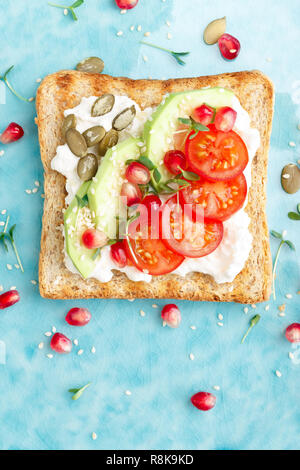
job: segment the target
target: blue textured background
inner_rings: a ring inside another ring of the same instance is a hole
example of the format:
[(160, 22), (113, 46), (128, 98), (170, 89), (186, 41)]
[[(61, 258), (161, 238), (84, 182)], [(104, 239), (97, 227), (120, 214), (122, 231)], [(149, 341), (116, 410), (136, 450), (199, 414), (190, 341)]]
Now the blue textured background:
[[(300, 411), (299, 407), (300, 367), (289, 359), (288, 352), (294, 351), (283, 335), (284, 328), (293, 321), (299, 321), (299, 269), (297, 264), (300, 222), (290, 221), (286, 215), (300, 200), (300, 194), (291, 196), (283, 192), (280, 185), (280, 171), (284, 164), (299, 159), (300, 133), (296, 126), (300, 121), (299, 0), (251, 0), (239, 2), (232, 0), (208, 2), (203, 0), (141, 0), (135, 9), (122, 16), (112, 0), (87, 0), (77, 11), (79, 20), (76, 24), (60, 10), (48, 6), (46, 0), (9, 0), (0, 6), (1, 74), (13, 63), (15, 68), (10, 77), (16, 88), (27, 96), (35, 96), (37, 79), (60, 69), (73, 68), (81, 58), (98, 54), (105, 62), (105, 73), (137, 78), (193, 76), (258, 68), (273, 78), (276, 88), (276, 105), (270, 157), (268, 191), (268, 216), (270, 228), (280, 231), (286, 228), (289, 237), (297, 246), (297, 253), (284, 248), (278, 267), (278, 299), (267, 312), (261, 304), (254, 310), (262, 315), (262, 319), (242, 346), (240, 340), (254, 311), (251, 306), (246, 316), (241, 305), (178, 301), (184, 319), (178, 331), (161, 327), (160, 310), (152, 307), (153, 301), (46, 301), (39, 296), (38, 287), (29, 282), (37, 278), (42, 209), (41, 187), (37, 194), (27, 195), (25, 189), (34, 187), (35, 180), (43, 181), (36, 128), (34, 104), (22, 103), (6, 91), (6, 104), (0, 104), (0, 130), (4, 129), (9, 122), (16, 121), (24, 126), (26, 135), (20, 142), (4, 147), (5, 155), (0, 158), (0, 220), (6, 220), (1, 211), (6, 208), (17, 227), (16, 237), (25, 268), (25, 275), (15, 269), (7, 271), (6, 263), (15, 264), (14, 255), (0, 250), (0, 282), (6, 290), (16, 285), (22, 298), (20, 303), (0, 313), (0, 340), (5, 342), (7, 351), (6, 364), (0, 365), (0, 449), (13, 449), (299, 449)], [(226, 15), (228, 23), (227, 31), (240, 39), (243, 48), (236, 61), (226, 62), (221, 58), (217, 46), (206, 46), (202, 40), (203, 29), (211, 20)], [(78, 357), (75, 346), (70, 356), (48, 359), (49, 341), (43, 334), (54, 326), (60, 331), (78, 340), (84, 354)], [(139, 45), (145, 31), (151, 31), (150, 41), (175, 49), (192, 51), (185, 67), (180, 67), (164, 53)], [(87, 306), (94, 316), (90, 324), (82, 329), (68, 326), (64, 321), (64, 315), (73, 306)], [(217, 395), (217, 404), (211, 412), (203, 413), (191, 406), (189, 396), (200, 390), (212, 391)], [(72, 401), (67, 389), (89, 382), (94, 382), (77, 403)], [(287, 304), (285, 317), (279, 317), (277, 308), (283, 301)], [(142, 32), (130, 32), (130, 25), (142, 25)], [(217, 313), (224, 315), (223, 328), (217, 325)], [(93, 442), (90, 434), (95, 431), (99, 438)], [(41, 341), (46, 342), (43, 351), (37, 348)], [(97, 350), (95, 356), (89, 352), (93, 344)], [(287, 292), (293, 294), (291, 301), (284, 298)], [(275, 377), (275, 370), (281, 370), (282, 378)], [(125, 31), (122, 37), (115, 36), (118, 30)], [(291, 140), (296, 142), (296, 148), (288, 147)], [(167, 32), (172, 32), (173, 40), (167, 40)], [(272, 240), (273, 255), (278, 242)], [(188, 358), (191, 352), (196, 356), (194, 362)], [(146, 312), (145, 318), (139, 315), (140, 308)], [(214, 385), (220, 385), (220, 391), (213, 391)], [(170, 20), (171, 28), (166, 27), (165, 20)], [(149, 57), (148, 63), (143, 61), (143, 54)], [(130, 389), (132, 396), (124, 395)]]

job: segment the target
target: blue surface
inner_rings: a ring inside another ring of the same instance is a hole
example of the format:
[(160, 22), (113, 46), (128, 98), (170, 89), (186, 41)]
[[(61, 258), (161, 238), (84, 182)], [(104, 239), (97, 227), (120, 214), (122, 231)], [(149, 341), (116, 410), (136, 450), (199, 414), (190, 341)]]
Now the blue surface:
[[(0, 313), (0, 346), (6, 348), (6, 364), (0, 364), (0, 449), (299, 449), (300, 410), (299, 405), (299, 366), (288, 358), (288, 351), (294, 351), (283, 335), (284, 328), (293, 321), (299, 321), (299, 249), (299, 222), (288, 220), (287, 214), (300, 200), (300, 194), (288, 195), (280, 188), (280, 172), (283, 165), (299, 159), (300, 135), (296, 125), (300, 122), (299, 0), (248, 0), (239, 5), (233, 0), (211, 2), (170, 0), (141, 0), (136, 8), (122, 16), (112, 0), (87, 0), (77, 11), (79, 20), (76, 24), (60, 10), (48, 6), (45, 0), (9, 0), (0, 6), (1, 73), (15, 63), (10, 79), (18, 90), (27, 96), (34, 96), (37, 87), (36, 79), (61, 69), (73, 68), (81, 58), (98, 54), (105, 62), (105, 73), (139, 78), (151, 76), (155, 78), (193, 76), (258, 68), (273, 78), (276, 88), (276, 105), (270, 157), (268, 189), (268, 216), (270, 228), (280, 231), (286, 229), (297, 247), (297, 253), (284, 248), (278, 267), (277, 286), (278, 302), (269, 301), (269, 312), (261, 304), (256, 309), (263, 317), (242, 346), (240, 340), (254, 311), (250, 306), (246, 316), (241, 305), (179, 301), (183, 320), (178, 331), (161, 327), (160, 310), (152, 307), (153, 301), (46, 301), (39, 296), (38, 287), (29, 282), (37, 278), (42, 209), (41, 187), (36, 194), (26, 195), (25, 189), (34, 187), (35, 180), (43, 181), (36, 128), (34, 104), (22, 103), (6, 91), (6, 104), (0, 105), (0, 128), (4, 129), (9, 122), (16, 121), (24, 126), (26, 135), (20, 142), (4, 147), (5, 155), (0, 158), (0, 210), (7, 209), (13, 223), (17, 223), (16, 238), (25, 267), (25, 274), (15, 269), (8, 271), (5, 264), (15, 262), (13, 254), (0, 251), (0, 282), (6, 290), (16, 285), (22, 296), (21, 303)], [(216, 46), (206, 46), (202, 40), (202, 31), (209, 21), (226, 14), (228, 21), (227, 31), (240, 39), (243, 49), (235, 62), (224, 62)], [(75, 346), (70, 356), (47, 359), (49, 339), (43, 335), (53, 327), (78, 340), (85, 353), (78, 357)], [(148, 40), (178, 50), (191, 50), (186, 67), (181, 67), (163, 53), (138, 44), (145, 31), (152, 32)], [(68, 326), (64, 321), (64, 315), (73, 306), (87, 306), (94, 316), (90, 324), (82, 329)], [(210, 412), (202, 413), (189, 404), (189, 397), (198, 390), (212, 391), (217, 395), (217, 405)], [(72, 401), (67, 390), (92, 380), (92, 385), (76, 403)], [(287, 304), (285, 317), (279, 317), (277, 307), (283, 303)], [(130, 32), (130, 25), (142, 24), (143, 32)], [(217, 326), (219, 312), (224, 316), (223, 327)], [(99, 438), (93, 442), (90, 434), (95, 431)], [(37, 349), (41, 340), (46, 344), (43, 350)], [(116, 37), (117, 30), (124, 30), (123, 37)], [(296, 142), (296, 149), (288, 146), (290, 140)], [(287, 292), (294, 294), (291, 300), (284, 298)], [(172, 32), (173, 40), (167, 41), (167, 32)], [(141, 308), (146, 312), (145, 318), (138, 315)], [(96, 348), (96, 355), (89, 353), (93, 344)], [(275, 376), (275, 370), (281, 370), (282, 378)], [(278, 242), (272, 240), (273, 255)], [(196, 356), (194, 362), (188, 358), (191, 352)], [(146, 63), (142, 60), (145, 53), (150, 60)], [(213, 391), (214, 385), (220, 385), (220, 391)], [(170, 20), (171, 28), (166, 27), (165, 20)], [(166, 302), (158, 301), (159, 308)], [(124, 395), (130, 389), (132, 396)]]

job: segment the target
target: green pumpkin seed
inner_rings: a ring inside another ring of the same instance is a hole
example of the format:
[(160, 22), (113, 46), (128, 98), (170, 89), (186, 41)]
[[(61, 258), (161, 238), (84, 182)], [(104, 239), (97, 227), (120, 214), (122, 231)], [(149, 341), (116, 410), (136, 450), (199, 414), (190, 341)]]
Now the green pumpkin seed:
[(77, 121), (76, 117), (74, 114), (70, 114), (64, 118), (62, 126), (62, 135), (65, 140), (66, 136), (66, 133), (69, 129), (74, 128), (76, 127)]
[(97, 98), (92, 107), (91, 111), (91, 115), (94, 117), (101, 116), (106, 114), (112, 110), (115, 102), (115, 98), (114, 95), (110, 94), (105, 94)]
[(76, 70), (89, 73), (100, 73), (103, 71), (104, 67), (104, 63), (100, 58), (96, 57), (88, 57), (77, 64), (76, 69)]
[(66, 141), (72, 153), (79, 157), (82, 157), (86, 155), (87, 151), (87, 145), (85, 140), (83, 136), (76, 129), (72, 128), (66, 132)]
[(117, 144), (119, 136), (117, 131), (113, 129), (109, 130), (99, 144), (98, 149), (99, 154), (100, 156), (104, 156), (107, 150)]
[(132, 122), (136, 114), (136, 110), (134, 105), (130, 107), (125, 109), (121, 112), (113, 119), (112, 126), (114, 130), (120, 131), (124, 129), (129, 126)]
[(86, 141), (88, 147), (91, 147), (97, 144), (102, 140), (106, 133), (104, 127), (100, 126), (95, 126), (90, 128), (83, 132), (83, 134), (82, 134)]
[(300, 188), (300, 170), (298, 166), (296, 164), (290, 163), (285, 166), (282, 170), (281, 177), (281, 181), (282, 187), (287, 193), (292, 194), (296, 193)]
[(214, 20), (207, 25), (204, 31), (203, 38), (206, 44), (211, 45), (216, 43), (221, 36), (225, 33), (226, 29), (226, 17), (225, 17)]
[(85, 156), (81, 158), (80, 159), (77, 166), (77, 171), (78, 175), (82, 181), (87, 181), (94, 177), (96, 174), (98, 170), (98, 162), (97, 157), (93, 154), (90, 153)]

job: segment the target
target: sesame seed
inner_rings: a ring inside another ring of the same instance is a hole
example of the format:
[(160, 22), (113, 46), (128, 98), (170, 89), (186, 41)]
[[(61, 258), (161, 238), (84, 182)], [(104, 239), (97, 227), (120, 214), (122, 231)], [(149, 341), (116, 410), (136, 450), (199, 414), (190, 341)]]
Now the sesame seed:
[(290, 147), (295, 147), (296, 145), (294, 141), (290, 141), (289, 144)]
[(27, 194), (31, 194), (32, 191), (30, 189), (26, 189), (25, 191)]
[(143, 310), (140, 310), (140, 314), (143, 318), (146, 314)]
[(152, 304), (152, 308), (158, 308), (158, 305), (156, 304)]
[(144, 35), (145, 37), (149, 37), (151, 33), (148, 31), (144, 33)]
[(95, 189), (93, 188), (92, 187), (91, 192), (94, 196), (95, 192)]
[(143, 55), (143, 59), (145, 63), (146, 62), (148, 61), (148, 57), (145, 55)]
[(196, 330), (196, 326), (192, 325), (191, 324), (190, 329), (195, 330)]
[(251, 306), (254, 310), (256, 307), (256, 305), (255, 304), (251, 304)]
[(219, 320), (223, 320), (223, 318), (224, 318), (222, 314), (218, 314), (218, 318)]
[(134, 31), (134, 27), (135, 28), (133, 24), (130, 28), (130, 31)]
[(172, 34), (170, 33), (167, 34), (167, 39), (170, 40), (172, 39)]
[(16, 269), (19, 269), (21, 267), (17, 264), (14, 265)]
[(215, 389), (213, 390), (219, 391), (220, 390), (220, 386), (216, 385), (212, 387)]
[(126, 9), (122, 9), (121, 11), (120, 9), (120, 14), (126, 14), (127, 12), (127, 10)]
[(127, 396), (131, 396), (132, 394), (130, 390), (126, 390), (125, 393)]
[(189, 356), (190, 360), (192, 360), (192, 362), (195, 358), (194, 354), (192, 353), (190, 353)]
[(293, 295), (292, 297), (292, 294), (288, 293), (284, 296), (288, 299), (292, 299)]
[(223, 323), (221, 322), (217, 322), (217, 325), (221, 327), (223, 326)]
[(5, 152), (3, 151), (5, 150), (1, 150), (0, 152), (0, 156), (3, 156)]
[(57, 332), (55, 331), (57, 331), (55, 326), (52, 327), (52, 332), (55, 333)]
[(295, 359), (294, 358), (294, 354), (291, 352), (289, 352), (288, 355), (291, 360)]
[(41, 78), (37, 78), (36, 81), (36, 83), (39, 83), (43, 80)]
[(166, 20), (166, 22), (165, 22), (168, 27), (170, 27), (171, 26), (170, 21)]
[(283, 230), (282, 235), (282, 237), (285, 237), (287, 234), (287, 230)]
[(51, 335), (53, 334), (49, 331), (47, 332), (46, 332), (43, 334), (47, 337), (53, 336)]
[(6, 266), (8, 270), (12, 270), (13, 269), (12, 265), (8, 264)]
[(74, 345), (78, 346), (79, 342), (78, 343), (78, 339), (74, 339), (73, 341)]
[(162, 324), (163, 328), (164, 327), (167, 325), (166, 321), (163, 321)]
[(92, 346), (91, 351), (92, 354), (95, 354), (96, 353), (96, 349), (95, 346)]
[(68, 9), (64, 9), (63, 13), (64, 13), (65, 16), (68, 15)]
[(37, 193), (38, 189), (39, 188), (34, 188), (33, 190), (32, 188), (32, 193)]
[(16, 290), (16, 286), (12, 286), (11, 285), (10, 290)]
[(281, 312), (277, 315), (281, 317), (285, 317), (286, 314), (283, 312)]
[(46, 356), (50, 359), (54, 358), (53, 357), (53, 354), (47, 354)]
[(132, 302), (136, 299), (127, 299), (129, 302)]
[(123, 30), (122, 32), (121, 30), (117, 32), (116, 35), (119, 37), (123, 35)]
[(97, 438), (97, 434), (94, 432), (93, 431), (91, 435), (92, 439), (92, 440), (96, 440)]
[(78, 355), (82, 355), (84, 351), (83, 349), (79, 349), (77, 353)]
[(0, 212), (2, 213), (0, 214), (5, 215), (7, 211), (5, 210), (7, 209), (5, 209)]
[(137, 31), (140, 31), (138, 32), (142, 31), (142, 26), (140, 25), (137, 26)]
[(238, 50), (234, 49), (230, 49), (230, 51), (229, 49), (230, 53), (234, 53)]
[(2, 292), (4, 290), (3, 285), (0, 285), (0, 292)]
[(243, 309), (245, 314), (247, 314), (249, 310), (248, 307), (244, 307), (244, 309)]
[(280, 378), (282, 375), (282, 373), (278, 370), (275, 371), (276, 376)]
[(43, 349), (44, 345), (43, 341), (42, 343), (41, 341), (38, 346), (38, 347), (40, 350)]
[(270, 307), (270, 305), (266, 305), (265, 307), (265, 311), (268, 311)]
[(39, 187), (40, 185), (39, 181), (35, 181), (34, 185), (35, 183), (35, 186)]
[(5, 224), (5, 222), (1, 221), (0, 224), (0, 226), (4, 226)]

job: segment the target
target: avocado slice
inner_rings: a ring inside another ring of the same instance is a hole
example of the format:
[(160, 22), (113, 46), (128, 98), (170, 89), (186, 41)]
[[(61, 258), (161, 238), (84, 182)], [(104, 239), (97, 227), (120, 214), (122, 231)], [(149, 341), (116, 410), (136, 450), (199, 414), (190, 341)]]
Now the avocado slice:
[(147, 148), (147, 156), (158, 168), (162, 176), (162, 182), (172, 177), (163, 164), (163, 159), (166, 151), (172, 149), (173, 139), (173, 134), (179, 124), (178, 117), (189, 117), (193, 109), (204, 103), (214, 107), (230, 106), (234, 95), (233, 91), (218, 87), (173, 93), (165, 97), (145, 125), (144, 130), (143, 139)]
[(129, 138), (108, 150), (101, 162), (99, 169), (88, 190), (88, 194), (89, 206), (91, 210), (94, 223), (98, 229), (104, 231), (111, 240), (116, 238), (117, 219), (123, 212), (124, 208), (119, 198), (121, 189), (124, 180), (125, 166), (125, 162), (129, 159), (138, 159), (140, 156), (140, 149), (143, 144), (140, 139)]
[(65, 240), (66, 246), (66, 250), (74, 265), (84, 278), (87, 278), (92, 273), (96, 265), (96, 260), (93, 259), (97, 250), (90, 250), (85, 248), (80, 242), (80, 227), (78, 227), (79, 222), (80, 222), (78, 218), (84, 209), (79, 203), (77, 197), (81, 199), (85, 197), (91, 182), (89, 181), (82, 184), (75, 197), (69, 206), (64, 215)]

